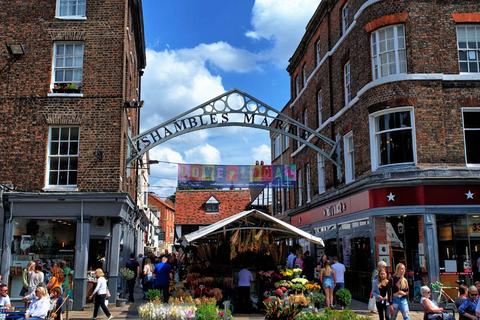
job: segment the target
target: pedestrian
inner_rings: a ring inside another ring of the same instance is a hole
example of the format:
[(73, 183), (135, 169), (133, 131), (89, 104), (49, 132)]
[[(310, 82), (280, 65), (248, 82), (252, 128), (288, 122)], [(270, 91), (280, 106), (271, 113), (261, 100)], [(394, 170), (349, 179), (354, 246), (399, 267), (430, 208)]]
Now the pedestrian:
[(293, 269), (295, 264), (295, 261), (297, 257), (295, 253), (293, 248), (292, 248), (288, 257), (287, 258), (287, 263), (286, 267), (289, 269)]
[(146, 292), (151, 289), (153, 288), (154, 276), (154, 269), (155, 269), (149, 257), (144, 260), (143, 277), (143, 282), (142, 286), (143, 288), (144, 298), (146, 298)]
[(134, 292), (136, 280), (137, 276), (140, 274), (139, 270), (140, 266), (138, 262), (135, 257), (135, 256), (134, 252), (130, 254), (130, 258), (126, 263), (126, 267), (134, 273), (134, 277), (131, 279), (127, 280), (127, 286), (129, 295), (128, 300), (130, 302), (134, 302)]
[(458, 308), (459, 316), (459, 320), (475, 320), (477, 319), (476, 315), (476, 311), (478, 299), (478, 291), (476, 287), (471, 285), (468, 289), (468, 297)]
[(50, 294), (54, 288), (62, 288), (65, 277), (61, 268), (56, 264), (55, 263), (51, 270), (52, 275), (47, 285), (47, 288), (49, 291)]
[(29, 271), (34, 271), (35, 266), (35, 262), (33, 261), (29, 261), (27, 264), (26, 269), (25, 267), (22, 271), (22, 288), (20, 292), (20, 296), (23, 297), (29, 293)]
[(8, 286), (5, 284), (0, 284), (0, 307), (3, 308), (7, 308), (7, 309), (11, 308), (11, 303), (10, 298), (8, 294)]
[(38, 263), (34, 263), (33, 270), (28, 271), (28, 294), (30, 294), (34, 293), (38, 285), (43, 284), (44, 284), (44, 273), (42, 272), (42, 268)]
[(313, 257), (310, 256), (310, 254), (309, 250), (308, 250), (304, 252), (303, 265), (303, 273), (305, 276), (309, 281), (313, 281), (314, 279), (314, 270), (315, 266), (314, 265), (314, 261)]
[(113, 318), (105, 302), (108, 293), (107, 282), (105, 278), (105, 274), (101, 268), (95, 269), (95, 274), (97, 278), (97, 283), (95, 289), (89, 297), (90, 301), (95, 296), (93, 317), (92, 320), (96, 320), (98, 313), (99, 306), (101, 308), (109, 320)]
[(67, 296), (72, 297), (73, 281), (73, 273), (72, 269), (68, 266), (66, 261), (61, 259), (58, 263), (58, 265), (63, 272), (64, 276), (64, 280), (62, 284), (62, 287), (63, 291)]
[(344, 277), (346, 270), (346, 269), (345, 265), (338, 261), (338, 257), (334, 256), (332, 262), (333, 260), (332, 269), (334, 270), (336, 278), (336, 282), (335, 291), (345, 288), (345, 282)]
[(168, 303), (169, 295), (169, 285), (171, 277), (172, 268), (168, 261), (168, 256), (163, 256), (160, 262), (155, 265), (155, 278), (154, 285), (155, 289), (160, 289), (163, 293), (163, 302)]
[(408, 297), (409, 291), (409, 287), (407, 279), (405, 277), (405, 273), (406, 269), (404, 264), (398, 263), (396, 267), (395, 272), (391, 280), (392, 296), (392, 303), (390, 307), (392, 316), (392, 320), (396, 320), (398, 312), (400, 311), (404, 320), (410, 320), (409, 313)]
[(464, 301), (468, 299), (468, 288), (466, 285), (462, 284), (458, 286), (458, 296), (455, 300), (454, 302), (457, 309), (458, 310), (461, 305), (462, 305)]
[(64, 300), (62, 296), (62, 292), (60, 287), (56, 287), (51, 290), (51, 312), (49, 316), (49, 319), (54, 320), (62, 320), (63, 304)]
[(253, 282), (253, 276), (251, 272), (245, 266), (239, 271), (238, 276), (237, 288), (238, 296), (238, 304), (242, 311), (248, 313), (251, 311), (251, 301), (250, 292), (251, 282)]
[(333, 291), (335, 287), (335, 282), (336, 282), (334, 270), (331, 267), (328, 261), (326, 262), (325, 263), (325, 267), (321, 269), (320, 276), (320, 283), (321, 283), (325, 293), (325, 302), (327, 307), (331, 308), (333, 304)]
[(386, 270), (382, 269), (379, 273), (377, 278), (373, 281), (372, 293), (375, 298), (376, 306), (380, 320), (390, 320), (390, 307), (389, 309), (390, 301), (390, 297), (389, 293), (391, 288), (390, 283)]
[(294, 268), (298, 268), (303, 270), (302, 271), (303, 273), (304, 264), (303, 260), (303, 256), (302, 253), (299, 253), (296, 258), (294, 264)]
[[(378, 274), (382, 271), (386, 271), (386, 269), (387, 265), (385, 261), (381, 260), (377, 263), (377, 267), (372, 273), (372, 280), (371, 278), (372, 284), (372, 289), (370, 295), (369, 306), (369, 311), (373, 313), (377, 313), (375, 298), (373, 297), (374, 283), (373, 283), (377, 278), (378, 280)], [(375, 301), (375, 303), (371, 302), (370, 301), (371, 300)], [(391, 301), (391, 296), (390, 299)]]
[(43, 286), (39, 286), (34, 290), (35, 296), (35, 300), (34, 298), (25, 313), (25, 318), (32, 320), (42, 320), (46, 318), (48, 313), (50, 309), (50, 300), (47, 293), (47, 289)]

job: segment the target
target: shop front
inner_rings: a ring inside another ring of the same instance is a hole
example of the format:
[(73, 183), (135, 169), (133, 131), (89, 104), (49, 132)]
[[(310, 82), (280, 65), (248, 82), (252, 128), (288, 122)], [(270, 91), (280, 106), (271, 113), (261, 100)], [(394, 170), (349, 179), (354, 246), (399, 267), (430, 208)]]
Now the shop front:
[(10, 297), (19, 299), (22, 286), (22, 271), (30, 261), (35, 261), (47, 275), (54, 263), (64, 261), (71, 270), (71, 280), (73, 284), (73, 309), (80, 310), (85, 306), (87, 296), (90, 274), (97, 268), (101, 268), (107, 273), (109, 289), (112, 295), (112, 303), (118, 297), (117, 292), (120, 286), (119, 269), (130, 253), (135, 251), (135, 224), (140, 220), (136, 217), (133, 204), (126, 194), (95, 194), (78, 193), (74, 194), (56, 193), (13, 193), (3, 194), (3, 206), (0, 207), (2, 236), (1, 273), (5, 282), (9, 284)]
[(439, 280), (448, 287), (456, 287), (459, 280), (469, 284), (480, 278), (480, 199), (467, 199), (469, 192), (479, 194), (480, 188), (475, 186), (417, 186), (411, 187), (381, 188), (368, 190), (319, 206), (291, 217), (292, 224), (323, 238), (325, 242), (325, 249), (316, 252), (318, 258), (322, 252), (333, 258), (335, 254), (347, 266), (346, 285), (357, 299), (367, 299), (371, 289), (371, 277), (377, 261), (384, 260), (392, 273), (399, 262), (405, 264), (410, 285), (410, 300), (419, 300), (421, 286)]

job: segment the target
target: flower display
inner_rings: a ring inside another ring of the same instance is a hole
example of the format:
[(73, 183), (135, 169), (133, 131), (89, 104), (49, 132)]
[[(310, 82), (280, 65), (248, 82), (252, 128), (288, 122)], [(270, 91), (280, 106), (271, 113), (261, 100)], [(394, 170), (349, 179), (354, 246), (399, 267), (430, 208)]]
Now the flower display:
[(148, 302), (139, 306), (138, 311), (139, 315), (141, 319), (152, 320), (186, 320), (195, 318), (196, 306), (188, 304), (182, 305), (169, 304), (157, 303)]
[(131, 270), (125, 267), (124, 267), (120, 269), (120, 273), (122, 277), (126, 280), (133, 280), (131, 279), (135, 278), (135, 273)]

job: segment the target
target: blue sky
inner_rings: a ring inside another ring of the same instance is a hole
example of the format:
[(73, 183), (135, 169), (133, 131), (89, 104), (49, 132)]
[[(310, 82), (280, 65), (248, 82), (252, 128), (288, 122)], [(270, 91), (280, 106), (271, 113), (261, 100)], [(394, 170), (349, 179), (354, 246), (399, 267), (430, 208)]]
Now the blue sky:
[[(188, 109), (192, 108), (233, 88), (241, 89), (279, 110), (287, 103), (290, 95), (288, 74), (285, 69), (305, 30), (305, 26), (321, 0), (144, 0), (143, 4), (147, 58), (147, 65), (142, 82), (142, 95), (145, 105), (142, 109), (142, 131), (155, 126)], [(268, 131), (248, 128), (222, 128), (199, 131), (176, 138), (151, 150), (149, 158), (164, 161), (192, 163), (229, 164), (252, 164), (258, 159), (270, 164), (270, 144)], [(163, 197), (173, 194), (176, 183), (177, 165), (160, 164), (151, 166), (150, 189)]]

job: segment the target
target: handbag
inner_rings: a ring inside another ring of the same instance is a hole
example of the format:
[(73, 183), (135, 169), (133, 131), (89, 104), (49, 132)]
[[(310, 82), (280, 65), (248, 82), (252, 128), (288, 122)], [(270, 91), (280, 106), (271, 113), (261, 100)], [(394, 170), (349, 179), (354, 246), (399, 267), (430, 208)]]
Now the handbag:
[(106, 298), (110, 298), (111, 296), (110, 292), (107, 288), (106, 294)]
[(368, 310), (373, 313), (376, 313), (377, 311), (376, 302), (375, 298), (371, 292), (370, 297), (368, 303)]

